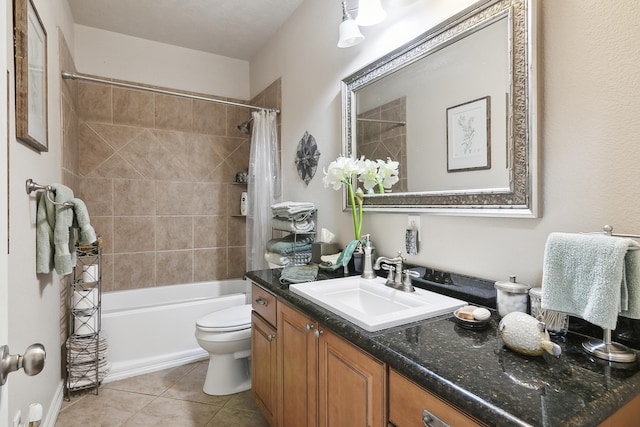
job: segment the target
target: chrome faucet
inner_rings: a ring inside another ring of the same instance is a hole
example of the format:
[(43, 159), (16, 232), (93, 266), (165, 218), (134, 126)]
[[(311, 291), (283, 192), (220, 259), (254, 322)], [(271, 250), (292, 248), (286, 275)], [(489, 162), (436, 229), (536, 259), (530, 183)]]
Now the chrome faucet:
[(398, 257), (390, 258), (382, 256), (378, 257), (373, 267), (374, 270), (379, 270), (381, 267), (381, 262), (386, 262), (394, 266), (388, 266), (389, 273), (385, 285), (389, 287), (407, 292), (411, 292), (415, 291), (411, 283), (412, 271), (403, 272), (403, 267), (404, 259), (401, 255), (401, 252), (398, 252)]

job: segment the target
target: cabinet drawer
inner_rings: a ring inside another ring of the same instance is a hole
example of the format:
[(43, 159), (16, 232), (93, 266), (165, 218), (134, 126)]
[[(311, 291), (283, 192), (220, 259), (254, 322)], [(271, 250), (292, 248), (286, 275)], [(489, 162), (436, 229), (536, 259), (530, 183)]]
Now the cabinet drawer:
[[(389, 370), (389, 420), (397, 427), (451, 426), (483, 426), (452, 406), (393, 370)], [(427, 417), (435, 416), (442, 422), (440, 423), (434, 418), (430, 421), (423, 421), (423, 413), (425, 409), (430, 413)]]
[(263, 318), (268, 321), (271, 325), (276, 326), (276, 297), (255, 284), (252, 284), (252, 308)]

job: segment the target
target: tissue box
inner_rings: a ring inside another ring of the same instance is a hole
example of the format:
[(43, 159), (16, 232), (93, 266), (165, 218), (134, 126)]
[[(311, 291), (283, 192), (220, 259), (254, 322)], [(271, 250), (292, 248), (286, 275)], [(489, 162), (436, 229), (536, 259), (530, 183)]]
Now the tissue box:
[(340, 252), (339, 246), (335, 243), (316, 242), (312, 244), (312, 255), (311, 262), (316, 263), (320, 263), (322, 255), (334, 254)]

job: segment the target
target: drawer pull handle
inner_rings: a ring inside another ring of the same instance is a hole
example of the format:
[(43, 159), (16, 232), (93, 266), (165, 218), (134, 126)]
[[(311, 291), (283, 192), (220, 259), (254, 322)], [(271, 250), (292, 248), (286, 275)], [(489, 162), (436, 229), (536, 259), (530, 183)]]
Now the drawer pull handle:
[(324, 331), (320, 329), (316, 329), (314, 332), (314, 333), (316, 337), (317, 338), (318, 338), (322, 335)]
[(305, 326), (305, 330), (308, 332), (312, 331), (314, 329), (314, 325), (312, 324), (306, 324)]
[(267, 339), (270, 343), (271, 342), (276, 338), (276, 335), (274, 334), (271, 334), (267, 335)]
[(263, 297), (259, 297), (254, 301), (259, 305), (268, 306), (268, 301), (262, 298)]
[(446, 423), (435, 415), (426, 409), (423, 409), (422, 416), (422, 420), (425, 427), (450, 427), (450, 425)]

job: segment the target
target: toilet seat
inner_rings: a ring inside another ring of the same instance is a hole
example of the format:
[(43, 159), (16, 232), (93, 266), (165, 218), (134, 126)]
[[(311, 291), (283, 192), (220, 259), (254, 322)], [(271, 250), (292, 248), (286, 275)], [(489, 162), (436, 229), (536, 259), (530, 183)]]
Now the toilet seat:
[(235, 306), (220, 310), (209, 314), (202, 317), (196, 321), (196, 328), (205, 332), (228, 332), (241, 330), (251, 328), (251, 314), (252, 308), (251, 304), (244, 304), (246, 305)]

